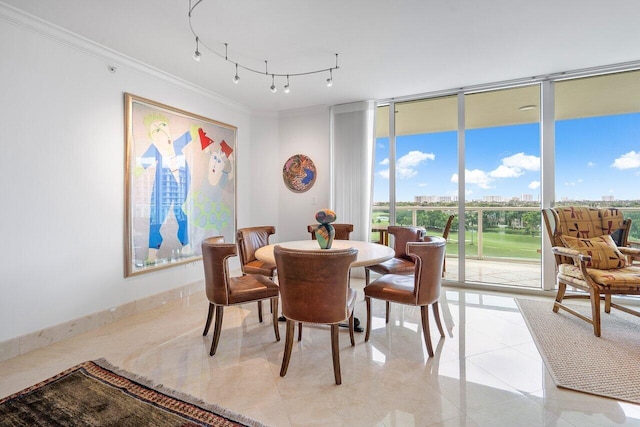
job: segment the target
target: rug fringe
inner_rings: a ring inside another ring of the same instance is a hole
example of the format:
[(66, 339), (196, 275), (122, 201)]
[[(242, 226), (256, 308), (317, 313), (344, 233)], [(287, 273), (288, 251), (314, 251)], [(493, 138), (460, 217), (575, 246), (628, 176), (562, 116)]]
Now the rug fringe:
[(157, 384), (153, 381), (143, 376), (132, 373), (112, 364), (104, 358), (100, 358), (92, 361), (93, 363), (118, 375), (158, 391), (173, 398), (178, 399), (197, 406), (205, 410), (210, 411), (236, 422), (243, 423), (250, 427), (269, 427), (264, 424), (244, 415), (237, 413), (219, 405), (206, 402), (201, 399), (183, 392), (168, 388), (161, 384)]

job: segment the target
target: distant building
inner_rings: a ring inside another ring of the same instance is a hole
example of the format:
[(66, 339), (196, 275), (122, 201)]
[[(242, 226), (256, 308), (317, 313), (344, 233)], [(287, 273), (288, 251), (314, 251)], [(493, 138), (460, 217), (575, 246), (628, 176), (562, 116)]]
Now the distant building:
[(522, 194), (520, 198), (521, 201), (530, 202), (534, 200), (532, 194)]
[(414, 201), (416, 204), (427, 203), (437, 203), (458, 202), (458, 196), (436, 196), (430, 195), (432, 196), (414, 196)]
[(484, 201), (482, 202), (492, 202), (494, 203), (503, 201), (503, 197), (501, 196), (484, 196), (482, 200)]
[(610, 195), (608, 196), (602, 196), (602, 201), (605, 202), (611, 202), (615, 200), (615, 197)]

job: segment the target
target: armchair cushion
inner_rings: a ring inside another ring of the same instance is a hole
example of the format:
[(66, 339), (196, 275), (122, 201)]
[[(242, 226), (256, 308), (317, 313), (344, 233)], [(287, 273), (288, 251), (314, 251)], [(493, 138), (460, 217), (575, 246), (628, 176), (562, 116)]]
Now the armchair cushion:
[[(587, 268), (587, 272), (593, 281), (600, 285), (604, 286), (613, 290), (622, 291), (640, 291), (640, 267), (626, 267), (618, 269), (606, 270)], [(579, 287), (584, 288), (585, 284), (581, 270), (579, 266), (568, 264), (560, 264), (558, 271), (558, 277)]]
[(615, 269), (625, 267), (626, 263), (626, 257), (618, 250), (617, 246), (610, 235), (604, 235), (592, 238), (579, 238), (562, 235), (561, 239), (565, 246), (569, 248), (574, 249), (585, 255), (589, 255), (592, 259), (587, 263), (586, 267), (595, 269), (606, 270)]

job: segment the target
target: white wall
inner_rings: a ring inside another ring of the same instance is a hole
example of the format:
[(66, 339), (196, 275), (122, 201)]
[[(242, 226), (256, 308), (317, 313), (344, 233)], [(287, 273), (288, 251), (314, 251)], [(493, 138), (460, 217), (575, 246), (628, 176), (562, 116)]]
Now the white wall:
[[(315, 214), (319, 209), (329, 208), (330, 180), (330, 108), (321, 106), (312, 108), (286, 112), (280, 114), (280, 121), (279, 134), (280, 140), (278, 161), (280, 177), (278, 185), (279, 195), (277, 202), (280, 207), (279, 216), (279, 223), (273, 241), (302, 240), (310, 238), (307, 229), (307, 225), (316, 223)], [(317, 170), (317, 176), (315, 184), (307, 191), (303, 193), (294, 193), (285, 186), (282, 177), (282, 167), (288, 158), (296, 154), (305, 154), (313, 160)]]
[[(237, 225), (275, 224), (281, 232), (278, 203), (282, 201), (278, 171), (284, 153), (278, 150), (278, 118), (274, 116), (254, 116), (244, 107), (217, 97), (54, 28), (0, 8), (0, 145), (2, 153), (0, 228), (3, 246), (0, 259), (0, 342), (201, 280), (203, 276), (201, 262), (191, 267), (180, 266), (124, 279), (124, 91), (238, 127), (238, 164)], [(306, 153), (317, 159), (324, 174), (326, 159), (315, 151)], [(291, 139), (287, 151), (298, 151)], [(115, 73), (109, 72), (108, 65), (118, 66)], [(302, 223), (311, 219), (307, 214)]]

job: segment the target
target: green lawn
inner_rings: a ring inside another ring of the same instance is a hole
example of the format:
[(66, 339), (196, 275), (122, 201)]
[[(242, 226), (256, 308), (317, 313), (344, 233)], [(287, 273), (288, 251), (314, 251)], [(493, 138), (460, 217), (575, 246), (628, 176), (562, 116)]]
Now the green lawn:
[[(511, 234), (495, 231), (487, 231), (483, 233), (483, 257), (508, 258), (515, 258), (533, 260), (541, 259), (538, 251), (541, 247), (541, 241), (540, 236), (533, 237), (529, 235)], [(465, 252), (467, 256), (477, 256), (478, 252), (477, 232), (472, 234), (467, 231)], [(447, 247), (447, 253), (452, 254), (458, 254), (458, 232), (450, 232)], [(372, 240), (376, 241), (378, 237), (378, 233), (371, 233)], [(433, 235), (436, 233), (428, 229), (427, 235)], [(471, 240), (473, 236), (473, 244)]]

